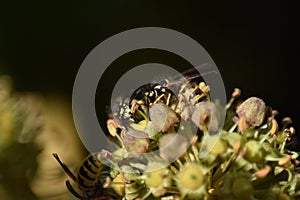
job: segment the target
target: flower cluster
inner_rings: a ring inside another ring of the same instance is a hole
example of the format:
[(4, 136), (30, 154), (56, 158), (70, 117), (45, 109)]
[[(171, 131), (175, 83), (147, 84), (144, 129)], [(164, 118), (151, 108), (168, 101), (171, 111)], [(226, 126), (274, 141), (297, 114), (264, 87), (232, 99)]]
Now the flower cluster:
[[(211, 200), (226, 199), (231, 200), (238, 199), (300, 199), (300, 168), (299, 153), (286, 148), (295, 133), (295, 129), (291, 125), (292, 121), (288, 117), (283, 119), (281, 125), (276, 118), (277, 111), (266, 105), (262, 99), (255, 97), (251, 97), (243, 101), (240, 100), (241, 90), (236, 88), (225, 107), (209, 100), (209, 87), (202, 82), (198, 86), (204, 93), (190, 106), (188, 101), (181, 101), (174, 107), (158, 100), (150, 106), (146, 106), (136, 101), (131, 108), (132, 119), (125, 123), (113, 118), (107, 119), (107, 128), (112, 142), (118, 146), (117, 150), (103, 150), (97, 154), (97, 158), (108, 167), (99, 175), (94, 173), (94, 176), (99, 176), (99, 181), (95, 183), (99, 186), (101, 193), (97, 190), (81, 191), (83, 195), (76, 195), (86, 199), (101, 199), (105, 198), (114, 199), (139, 200), (152, 199), (170, 200), (181, 199), (198, 199)], [(90, 173), (87, 169), (78, 173), (78, 180), (83, 177), (82, 181), (77, 183), (79, 188), (83, 186), (96, 187), (87, 185)], [(184, 93), (189, 97), (195, 91), (191, 87), (191, 93)]]
[[(179, 119), (173, 110), (163, 104), (157, 103), (150, 108), (151, 122), (146, 114), (142, 114), (143, 118), (139, 122), (130, 124), (129, 128), (120, 130), (120, 126), (113, 118), (107, 121), (108, 130), (112, 136), (117, 137), (121, 148), (115, 152), (109, 153), (110, 156), (102, 156), (102, 159), (114, 164), (109, 177), (113, 180), (106, 183), (106, 187), (111, 187), (121, 199), (190, 199), (295, 199), (300, 198), (300, 165), (298, 153), (290, 150), (286, 146), (295, 133), (295, 129), (291, 126), (291, 119), (287, 117), (282, 120), (282, 125), (278, 124), (276, 117), (277, 111), (267, 106), (261, 98), (251, 97), (241, 102), (236, 100), (240, 97), (241, 90), (235, 89), (226, 106), (226, 119), (221, 131), (212, 144), (212, 148), (208, 148), (206, 154), (200, 155), (201, 150), (209, 140), (202, 140), (209, 131), (218, 127), (218, 112), (213, 103), (202, 102), (194, 108), (191, 119), (199, 128), (198, 133), (191, 133), (191, 138), (180, 134), (177, 128)], [(146, 153), (156, 150), (160, 153), (150, 156)]]

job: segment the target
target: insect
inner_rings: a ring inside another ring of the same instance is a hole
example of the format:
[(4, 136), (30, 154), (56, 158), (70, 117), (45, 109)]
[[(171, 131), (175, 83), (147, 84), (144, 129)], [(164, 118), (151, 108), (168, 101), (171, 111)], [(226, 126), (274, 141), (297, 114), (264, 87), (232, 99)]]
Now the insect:
[(131, 110), (129, 106), (129, 99), (127, 98), (118, 98), (116, 101), (116, 105), (112, 108), (113, 112), (113, 117), (114, 117), (121, 121), (121, 123), (123, 123), (127, 121), (131, 121), (132, 120), (131, 116)]
[(153, 105), (159, 102), (161, 102), (167, 105), (168, 106), (173, 106), (177, 104), (178, 100), (176, 96), (171, 89), (162, 84), (156, 83), (149, 83), (141, 86), (133, 92), (133, 93), (130, 98), (129, 105), (131, 116), (134, 117), (134, 115), (133, 115), (136, 111), (138, 109), (142, 107), (146, 108), (146, 112), (149, 120), (151, 121), (151, 119), (149, 113), (149, 108)]
[(66, 185), (68, 189), (73, 195), (79, 199), (86, 200), (91, 200), (95, 199), (99, 200), (106, 199), (110, 200), (117, 199), (112, 196), (104, 195), (103, 192), (103, 184), (100, 179), (101, 179), (101, 172), (105, 166), (98, 160), (97, 160), (93, 154), (89, 154), (84, 160), (81, 166), (80, 166), (78, 174), (76, 175), (72, 172), (66, 164), (61, 161), (58, 155), (59, 154), (53, 153), (54, 158), (55, 158), (64, 170), (69, 177), (76, 183), (78, 188), (81, 192), (81, 194), (76, 191), (71, 184), (69, 180), (66, 181)]
[[(132, 93), (131, 97), (123, 100), (119, 103), (119, 107), (115, 111), (114, 116), (118, 118), (121, 122), (121, 124), (125, 124), (128, 122), (138, 122), (144, 118), (144, 113), (151, 122), (151, 120), (149, 112), (149, 108), (153, 105), (159, 102), (163, 103), (170, 107), (178, 113), (182, 111), (183, 107), (191, 106), (191, 107), (203, 101), (209, 100), (208, 92), (209, 92), (208, 88), (203, 81), (199, 83), (200, 82), (195, 80), (201, 78), (201, 74), (187, 74), (196, 70), (193, 67), (191, 70), (187, 70), (181, 74), (186, 76), (177, 80), (175, 76), (171, 79), (166, 79), (160, 82), (148, 83), (143, 85), (138, 88)], [(207, 73), (215, 72), (216, 71), (211, 71)]]
[(117, 105), (114, 109), (113, 117), (116, 119), (123, 125), (126, 130), (128, 128), (127, 124), (131, 122), (136, 123), (142, 120), (146, 117), (151, 120), (149, 113), (149, 108), (156, 103), (161, 102), (165, 104), (170, 106), (174, 106), (177, 104), (178, 100), (175, 94), (167, 87), (161, 84), (157, 83), (147, 83), (136, 89), (132, 94), (130, 98), (118, 99)]

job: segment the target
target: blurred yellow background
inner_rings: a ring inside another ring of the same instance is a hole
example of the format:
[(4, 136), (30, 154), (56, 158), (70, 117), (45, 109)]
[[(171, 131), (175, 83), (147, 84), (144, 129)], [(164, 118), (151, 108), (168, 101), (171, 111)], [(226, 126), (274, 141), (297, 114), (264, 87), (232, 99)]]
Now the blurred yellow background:
[(70, 103), (62, 96), (55, 94), (42, 95), (38, 93), (18, 92), (11, 87), (12, 79), (7, 76), (0, 76), (0, 155), (1, 159), (0, 164), (0, 197), (5, 200), (16, 199), (74, 199), (65, 186), (65, 181), (69, 179), (55, 159), (53, 158), (52, 153), (58, 153), (72, 170), (76, 173), (86, 153), (79, 139), (74, 125)]

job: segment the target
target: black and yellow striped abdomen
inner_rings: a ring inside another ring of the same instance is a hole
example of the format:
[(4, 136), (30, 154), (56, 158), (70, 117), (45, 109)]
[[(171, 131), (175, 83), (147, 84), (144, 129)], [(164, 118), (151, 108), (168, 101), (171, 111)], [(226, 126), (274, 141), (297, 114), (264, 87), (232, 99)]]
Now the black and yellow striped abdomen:
[(83, 162), (83, 163), (79, 169), (79, 171), (77, 177), (78, 188), (82, 190), (87, 192), (94, 191), (96, 186), (98, 185), (99, 179), (101, 175), (101, 172), (104, 167), (104, 165), (99, 161), (91, 154), (87, 156), (87, 157)]
[(77, 188), (81, 191), (79, 193), (73, 188), (71, 183), (67, 179), (66, 183), (67, 187), (72, 194), (79, 199), (88, 200), (103, 193), (103, 184), (101, 180), (102, 171), (105, 166), (98, 160), (96, 158), (93, 154), (89, 154), (84, 160), (78, 171), (77, 175), (76, 175), (70, 170), (66, 164), (61, 161), (58, 155), (54, 153), (53, 155), (58, 162), (71, 179), (77, 184)]

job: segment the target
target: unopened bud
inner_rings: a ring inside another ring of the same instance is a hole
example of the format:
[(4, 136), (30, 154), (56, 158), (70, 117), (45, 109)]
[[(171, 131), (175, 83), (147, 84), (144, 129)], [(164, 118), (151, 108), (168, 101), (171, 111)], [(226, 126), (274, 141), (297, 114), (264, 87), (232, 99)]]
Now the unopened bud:
[(266, 166), (255, 173), (256, 177), (261, 178), (262, 179), (266, 177), (271, 170), (271, 167), (268, 165), (266, 165)]
[(199, 84), (199, 88), (200, 88), (202, 92), (207, 93), (208, 93), (210, 89), (209, 86), (207, 86), (204, 82), (200, 82)]
[(111, 136), (115, 137), (117, 133), (117, 129), (118, 125), (114, 120), (110, 119), (108, 120), (107, 121), (107, 128)]
[(239, 97), (241, 94), (241, 90), (239, 88), (235, 88), (232, 94), (232, 97), (235, 98)]
[(279, 160), (278, 163), (279, 166), (283, 166), (287, 164), (291, 161), (291, 156), (286, 154), (287, 155), (283, 155), (285, 156)]
[(244, 132), (248, 127), (249, 129), (249, 126), (246, 121), (246, 117), (241, 117), (238, 122), (238, 127), (241, 132)]
[(295, 130), (294, 127), (290, 127), (290, 130), (289, 128), (291, 135), (293, 135), (295, 134)]
[(282, 120), (282, 124), (284, 125), (288, 125), (292, 123), (292, 119), (289, 117), (284, 117)]
[(274, 119), (272, 119), (272, 126), (270, 132), (271, 135), (275, 135), (278, 130), (279, 127), (277, 121)]

